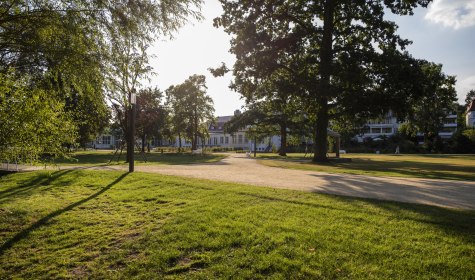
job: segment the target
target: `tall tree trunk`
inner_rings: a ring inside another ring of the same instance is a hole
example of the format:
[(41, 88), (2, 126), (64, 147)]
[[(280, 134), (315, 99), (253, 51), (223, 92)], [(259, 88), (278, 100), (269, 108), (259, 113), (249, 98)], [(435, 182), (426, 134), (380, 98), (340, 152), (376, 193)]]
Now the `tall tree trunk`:
[(281, 135), (281, 142), (279, 154), (281, 156), (286, 156), (286, 152), (287, 136), (287, 128), (285, 124), (281, 125), (280, 124), (281, 129), (280, 133)]
[(182, 146), (181, 133), (178, 133), (179, 143), (178, 153), (179, 152), (181, 152)]
[(146, 152), (145, 151), (146, 134), (144, 134), (146, 133), (142, 134), (142, 153)]
[(320, 85), (316, 93), (320, 96), (317, 100), (317, 117), (315, 129), (315, 141), (314, 145), (315, 151), (313, 159), (314, 162), (323, 162), (328, 160), (326, 155), (327, 153), (327, 130), (329, 122), (328, 105), (328, 99), (331, 94), (330, 81), (332, 70), (332, 65), (333, 53), (332, 44), (334, 25), (334, 13), (335, 5), (334, 0), (326, 0), (324, 4), (323, 33), (322, 44), (320, 54)]
[(194, 131), (193, 135), (192, 150), (196, 150), (197, 148), (198, 129), (198, 115), (196, 106), (195, 105), (194, 112)]
[(319, 99), (320, 108), (317, 114), (316, 128), (315, 131), (314, 155), (313, 162), (323, 162), (327, 161), (327, 142), (328, 130), (327, 132), (329, 122), (328, 113), (328, 109), (327, 98), (323, 97)]

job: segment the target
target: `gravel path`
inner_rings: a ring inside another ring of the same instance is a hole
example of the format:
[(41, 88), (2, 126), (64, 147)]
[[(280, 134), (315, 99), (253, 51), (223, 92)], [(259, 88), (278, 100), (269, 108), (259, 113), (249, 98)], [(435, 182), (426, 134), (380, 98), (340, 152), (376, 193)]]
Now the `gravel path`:
[[(348, 196), (380, 199), (432, 205), (453, 208), (471, 209), (475, 211), (475, 182), (410, 178), (386, 177), (375, 177), (362, 175), (336, 174), (269, 167), (260, 164), (254, 159), (248, 158), (243, 154), (230, 154), (228, 157), (217, 163), (205, 164), (177, 165), (160, 165), (136, 166), (136, 171), (148, 172), (189, 177), (240, 183), (253, 185), (341, 195)], [(104, 166), (100, 167), (75, 167), (80, 168), (110, 170), (126, 170), (127, 166)]]

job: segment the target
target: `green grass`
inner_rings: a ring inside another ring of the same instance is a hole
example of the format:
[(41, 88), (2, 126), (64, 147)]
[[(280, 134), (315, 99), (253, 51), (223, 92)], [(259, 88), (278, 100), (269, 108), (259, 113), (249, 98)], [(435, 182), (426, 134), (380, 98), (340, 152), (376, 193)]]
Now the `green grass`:
[[(193, 155), (190, 153), (165, 153), (151, 152), (144, 155), (135, 152), (135, 162), (139, 165), (149, 165), (162, 164), (167, 165), (186, 164), (207, 163), (211, 163), (219, 161), (225, 157), (224, 155), (213, 154), (197, 155)], [(61, 165), (82, 165), (86, 166), (105, 165), (111, 164), (112, 165), (120, 165), (127, 164), (125, 160), (126, 156), (126, 150), (122, 154), (118, 153), (114, 156), (114, 151), (99, 150), (97, 151), (79, 151), (72, 154), (70, 159), (59, 159), (55, 160), (55, 163)], [(108, 162), (112, 159), (111, 163)]]
[(43, 171), (4, 175), (0, 179), (0, 279), (13, 278), (53, 279), (58, 278), (126, 279), (130, 278), (149, 279), (216, 278), (333, 279), (337, 278), (364, 279), (475, 279), (475, 211), (459, 211), (420, 205), (351, 198), (216, 182), (142, 173), (129, 174), (113, 171), (62, 170), (50, 173)]
[(267, 166), (285, 168), (316, 171), (334, 173), (341, 173), (378, 176), (410, 177), (438, 179), (461, 180), (475, 180), (475, 155), (394, 155), (372, 154), (345, 154), (341, 156), (344, 158), (351, 158), (353, 162), (312, 163), (309, 157), (305, 158), (303, 154), (289, 154), (288, 157), (281, 157), (276, 154), (260, 154), (261, 163)]

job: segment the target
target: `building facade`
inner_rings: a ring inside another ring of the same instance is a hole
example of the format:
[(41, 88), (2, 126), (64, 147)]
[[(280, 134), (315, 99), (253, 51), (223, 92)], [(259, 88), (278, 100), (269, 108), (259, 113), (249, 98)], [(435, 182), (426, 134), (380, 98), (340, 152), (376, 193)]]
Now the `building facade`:
[[(378, 140), (382, 137), (389, 137), (396, 134), (400, 126), (404, 122), (399, 122), (396, 116), (391, 112), (389, 112), (383, 117), (379, 119), (371, 120), (363, 126), (362, 133), (356, 136), (357, 141), (362, 143), (365, 138), (370, 138)], [(442, 129), (439, 132), (439, 136), (443, 139), (447, 139), (451, 138), (457, 129), (457, 114), (454, 112), (448, 112), (447, 116), (445, 117)], [(422, 134), (418, 134), (418, 135), (422, 136)]]
[[(280, 136), (275, 136), (267, 137), (255, 144), (253, 140), (248, 138), (246, 133), (248, 129), (243, 129), (231, 134), (225, 132), (224, 127), (225, 123), (231, 120), (233, 116), (218, 116), (215, 121), (209, 125), (208, 133), (208, 137), (204, 139), (198, 138), (198, 147), (219, 148), (237, 150), (243, 150), (254, 151), (254, 150), (263, 152), (270, 151), (273, 149), (279, 149), (280, 145)], [(191, 142), (182, 139), (181, 146), (187, 148), (191, 147)], [(177, 139), (173, 146), (177, 147), (180, 146), (178, 138)]]

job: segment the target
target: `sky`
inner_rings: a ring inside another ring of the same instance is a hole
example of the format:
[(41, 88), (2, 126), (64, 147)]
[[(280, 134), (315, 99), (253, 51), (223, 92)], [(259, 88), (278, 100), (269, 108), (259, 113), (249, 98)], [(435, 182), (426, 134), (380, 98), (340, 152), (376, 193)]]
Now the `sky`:
[[(230, 115), (237, 109), (241, 109), (244, 103), (239, 94), (232, 91), (228, 87), (232, 79), (231, 73), (219, 78), (213, 77), (207, 69), (220, 66), (221, 62), (225, 62), (228, 67), (232, 67), (235, 59), (229, 52), (231, 37), (222, 30), (212, 26), (213, 18), (218, 17), (222, 12), (221, 6), (217, 0), (206, 0), (201, 9), (205, 20), (199, 21), (193, 21), (180, 29), (175, 35), (174, 39), (159, 40), (149, 50), (152, 55), (151, 64), (156, 74), (152, 79), (152, 85), (164, 90), (170, 86), (181, 83), (190, 76), (194, 74), (201, 74), (206, 76), (207, 92), (214, 100), (215, 114), (219, 116)], [(466, 93), (471, 89), (475, 89), (475, 0), (435, 0), (426, 8), (419, 8), (415, 10), (413, 16), (400, 16), (388, 15), (388, 19), (395, 21), (399, 26), (398, 34), (402, 37), (414, 41), (408, 50), (414, 57), (443, 64), (443, 70), (446, 74), (456, 76), (457, 81), (456, 87), (459, 103), (463, 103)]]

